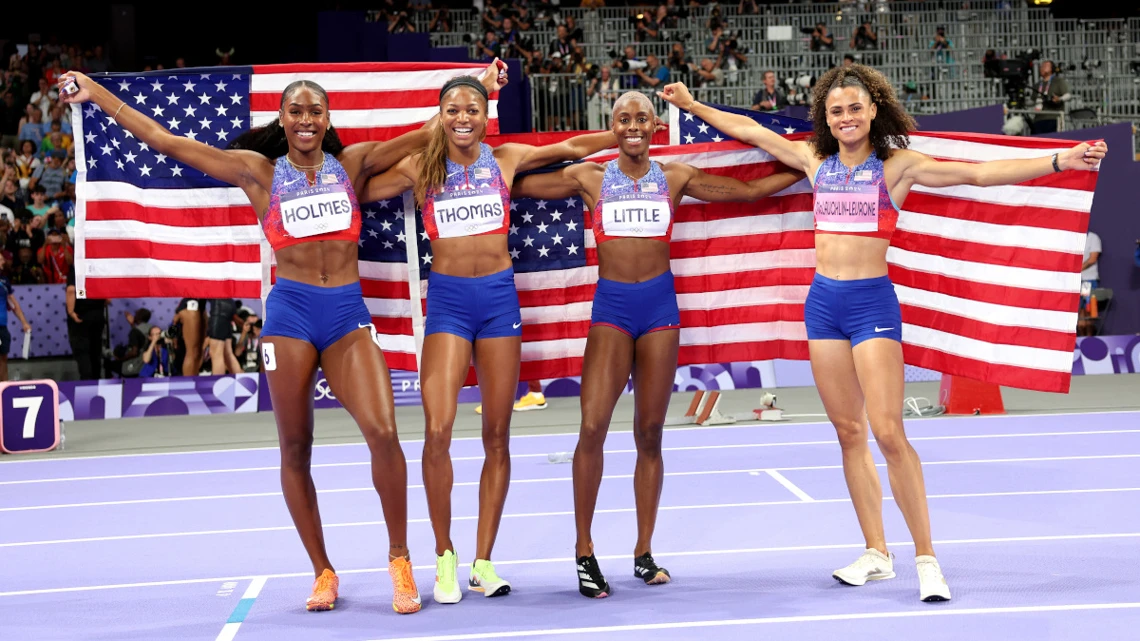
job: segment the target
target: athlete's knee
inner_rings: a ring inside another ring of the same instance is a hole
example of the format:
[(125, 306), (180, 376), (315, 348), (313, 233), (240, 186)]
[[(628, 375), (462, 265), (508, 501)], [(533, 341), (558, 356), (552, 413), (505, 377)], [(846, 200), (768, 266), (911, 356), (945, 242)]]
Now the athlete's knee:
[(646, 455), (659, 457), (661, 453), (663, 430), (663, 421), (657, 421), (635, 426), (634, 434), (635, 438), (635, 444), (639, 455)]
[(400, 447), (398, 435), (394, 422), (382, 420), (360, 422), (359, 427), (371, 452), (386, 452)]
[(286, 438), (282, 438), (280, 445), (282, 467), (293, 468), (309, 468), (311, 461), (313, 439), (311, 433), (304, 437)]
[(488, 425), (484, 425), (482, 433), (482, 441), (487, 456), (491, 456), (492, 454), (501, 455), (509, 453), (509, 421), (505, 420), (499, 423)]
[(838, 440), (842, 449), (846, 450), (851, 449), (855, 449), (866, 446), (867, 442), (867, 428), (865, 422), (860, 418), (855, 418), (845, 417), (843, 418), (832, 418), (831, 420), (836, 430)]
[(449, 451), (452, 434), (452, 421), (445, 422), (429, 418), (425, 428), (424, 458), (433, 456), (446, 455)]
[(604, 444), (609, 425), (609, 421), (591, 417), (584, 417), (580, 430), (578, 448), (585, 451), (601, 450)]
[(876, 425), (874, 430), (876, 444), (888, 464), (900, 461), (908, 452), (910, 448), (900, 421), (885, 421), (884, 424)]

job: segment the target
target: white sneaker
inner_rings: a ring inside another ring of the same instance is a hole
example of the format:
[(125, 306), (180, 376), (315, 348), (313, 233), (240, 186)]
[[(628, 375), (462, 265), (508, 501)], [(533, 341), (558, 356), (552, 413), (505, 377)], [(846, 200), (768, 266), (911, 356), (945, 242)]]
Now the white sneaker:
[(895, 577), (893, 566), (894, 554), (885, 555), (873, 548), (868, 548), (857, 560), (848, 566), (835, 571), (832, 575), (835, 579), (848, 585), (857, 586), (863, 586), (867, 581), (891, 579)]
[(939, 563), (934, 556), (923, 555), (916, 557), (916, 566), (920, 584), (920, 599), (925, 602), (937, 602), (951, 600), (951, 595), (947, 583), (941, 571)]

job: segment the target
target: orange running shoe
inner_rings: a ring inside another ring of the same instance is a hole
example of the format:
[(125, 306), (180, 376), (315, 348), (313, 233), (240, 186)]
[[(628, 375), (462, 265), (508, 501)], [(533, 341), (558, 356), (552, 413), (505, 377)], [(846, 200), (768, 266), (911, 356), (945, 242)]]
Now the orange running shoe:
[(315, 580), (312, 591), (312, 595), (306, 600), (306, 610), (311, 611), (325, 611), (334, 609), (336, 600), (338, 595), (339, 579), (334, 572), (326, 568), (319, 577)]
[(415, 582), (411, 562), (403, 557), (398, 557), (389, 563), (389, 573), (394, 587), (393, 602), (393, 608), (397, 613), (406, 614), (418, 612), (421, 608), (421, 599)]

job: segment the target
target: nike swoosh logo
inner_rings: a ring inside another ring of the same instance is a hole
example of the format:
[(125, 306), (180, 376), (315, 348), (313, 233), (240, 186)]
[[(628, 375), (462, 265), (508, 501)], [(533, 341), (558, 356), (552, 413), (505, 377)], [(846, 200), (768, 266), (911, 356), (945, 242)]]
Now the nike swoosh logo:
[(891, 330), (895, 329), (893, 327), (881, 328), (880, 329), (877, 325), (875, 328), (875, 332), (881, 332)]
[(287, 186), (297, 182), (301, 180), (299, 178), (292, 180), (283, 182), (283, 186)]
[(448, 180), (449, 179), (454, 176), (459, 175), (457, 174), (462, 173), (459, 171), (457, 171), (447, 175)]
[(512, 327), (517, 329), (517, 328), (521, 327), (521, 321), (520, 323), (514, 324), (513, 323)]
[(829, 172), (824, 175), (828, 176), (832, 176), (841, 175), (845, 173), (846, 172)]

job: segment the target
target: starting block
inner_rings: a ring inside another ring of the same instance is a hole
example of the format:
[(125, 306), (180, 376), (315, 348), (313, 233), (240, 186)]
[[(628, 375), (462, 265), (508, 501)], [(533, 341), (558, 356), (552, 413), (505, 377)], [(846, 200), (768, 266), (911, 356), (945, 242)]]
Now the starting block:
[(668, 418), (665, 422), (665, 426), (686, 425), (718, 425), (735, 423), (739, 421), (779, 421), (786, 420), (783, 416), (783, 410), (774, 407), (776, 396), (770, 393), (763, 394), (761, 398), (761, 407), (746, 413), (738, 414), (725, 414), (720, 411), (721, 392), (717, 391), (696, 390), (684, 417)]

